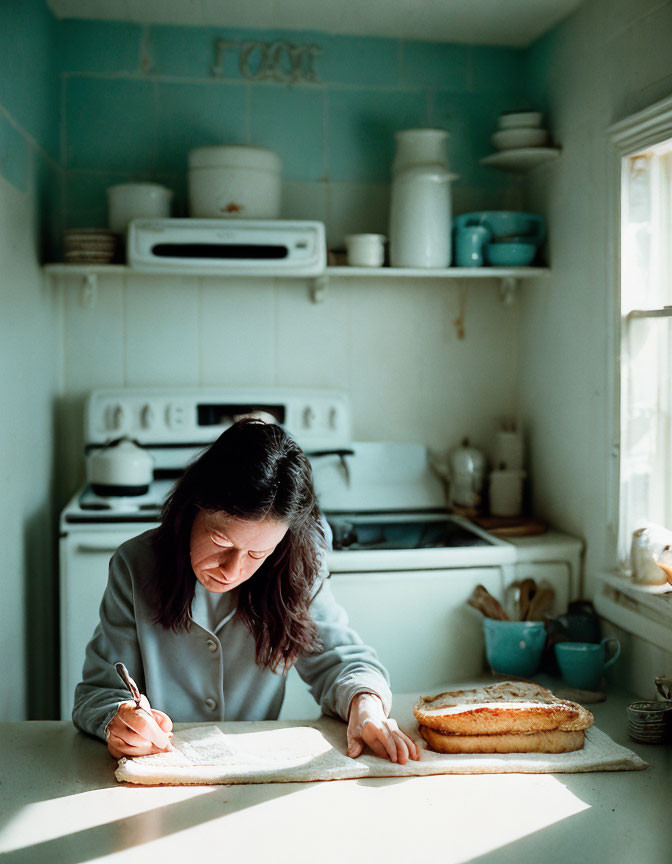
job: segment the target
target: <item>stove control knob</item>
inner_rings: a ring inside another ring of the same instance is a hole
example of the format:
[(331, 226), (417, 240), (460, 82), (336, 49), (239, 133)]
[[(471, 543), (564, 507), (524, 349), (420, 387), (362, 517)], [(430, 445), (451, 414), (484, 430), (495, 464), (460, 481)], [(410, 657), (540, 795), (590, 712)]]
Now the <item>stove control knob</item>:
[(303, 419), (302, 421), (304, 428), (309, 429), (313, 427), (316, 417), (315, 412), (310, 405), (306, 406), (303, 412)]
[(328, 422), (329, 428), (334, 430), (338, 428), (339, 414), (337, 407), (330, 407), (328, 415)]
[(166, 419), (168, 427), (175, 429), (184, 428), (187, 424), (187, 412), (184, 405), (177, 403), (169, 403), (166, 409)]
[(151, 428), (154, 424), (156, 417), (153, 407), (149, 404), (145, 404), (142, 408), (140, 414), (140, 419), (142, 427), (146, 429)]
[(126, 411), (123, 405), (121, 403), (108, 405), (105, 411), (105, 425), (108, 430), (116, 431), (120, 431), (124, 428), (126, 421)]

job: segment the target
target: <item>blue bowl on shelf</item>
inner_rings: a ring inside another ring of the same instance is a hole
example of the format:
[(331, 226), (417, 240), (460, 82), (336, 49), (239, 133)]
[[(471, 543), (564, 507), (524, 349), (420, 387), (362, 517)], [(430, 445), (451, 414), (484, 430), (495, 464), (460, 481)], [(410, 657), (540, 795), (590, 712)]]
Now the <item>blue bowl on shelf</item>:
[(486, 263), (492, 266), (526, 266), (530, 265), (536, 256), (537, 247), (534, 243), (511, 242), (512, 243), (505, 242), (501, 243), (489, 243), (485, 245), (484, 250)]
[(453, 220), (453, 227), (456, 231), (461, 228), (477, 225), (483, 225), (489, 229), (494, 240), (506, 240), (518, 242), (533, 243), (538, 247), (546, 237), (546, 226), (544, 218), (536, 214), (523, 212), (501, 210), (503, 211), (478, 211), (460, 215)]
[(528, 678), (538, 670), (546, 641), (546, 630), (544, 621), (505, 621), (483, 618), (483, 628), (487, 660), (493, 672)]

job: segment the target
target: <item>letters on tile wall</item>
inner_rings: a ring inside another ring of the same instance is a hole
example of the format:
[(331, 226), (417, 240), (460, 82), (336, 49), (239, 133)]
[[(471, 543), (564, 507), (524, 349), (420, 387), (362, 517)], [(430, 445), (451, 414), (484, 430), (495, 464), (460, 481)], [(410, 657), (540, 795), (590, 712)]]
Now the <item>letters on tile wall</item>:
[(279, 40), (269, 43), (254, 41), (246, 41), (236, 42), (218, 39), (215, 44), (215, 63), (211, 69), (213, 77), (224, 77), (224, 64), (226, 51), (238, 51), (240, 72), (246, 79), (259, 81), (268, 80), (291, 84), (300, 83), (320, 83), (314, 67), (315, 58), (321, 53), (321, 49), (315, 44), (296, 45), (283, 40)]

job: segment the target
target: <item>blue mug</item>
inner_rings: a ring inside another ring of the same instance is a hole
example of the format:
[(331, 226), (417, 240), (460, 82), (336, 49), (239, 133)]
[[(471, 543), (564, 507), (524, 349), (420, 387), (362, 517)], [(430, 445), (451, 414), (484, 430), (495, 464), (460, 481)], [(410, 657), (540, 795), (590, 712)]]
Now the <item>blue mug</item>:
[[(620, 655), (620, 642), (614, 637), (606, 637), (598, 643), (578, 642), (560, 642), (555, 644), (554, 648), (557, 661), (564, 681), (571, 686), (583, 690), (594, 691), (598, 689), (605, 670), (614, 664)], [(610, 642), (616, 646), (612, 656), (607, 659), (607, 646)]]
[(484, 246), (491, 240), (491, 233), (489, 229), (482, 225), (458, 227), (455, 232), (455, 262), (457, 267), (484, 267)]
[(523, 677), (529, 677), (538, 670), (546, 640), (546, 629), (543, 621), (506, 621), (483, 618), (483, 628), (487, 660), (493, 672)]

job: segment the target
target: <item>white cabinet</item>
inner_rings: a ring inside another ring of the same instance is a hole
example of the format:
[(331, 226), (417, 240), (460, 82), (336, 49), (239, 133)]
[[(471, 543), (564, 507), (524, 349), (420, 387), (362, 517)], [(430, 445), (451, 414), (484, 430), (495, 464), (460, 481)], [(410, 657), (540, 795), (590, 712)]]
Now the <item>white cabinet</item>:
[[(347, 611), (351, 625), (365, 643), (373, 647), (390, 674), (392, 690), (396, 692), (429, 692), (441, 683), (482, 674), (484, 660), (481, 615), (465, 603), (476, 584), (483, 584), (497, 599), (502, 599), (504, 576), (501, 567), (474, 567), (430, 570), (332, 574), (331, 583), (335, 598)], [(280, 717), (286, 719), (305, 719), (319, 715), (319, 708), (296, 672), (292, 670), (288, 676), (286, 695)]]
[(542, 582), (550, 583), (555, 592), (554, 602), (551, 611), (553, 615), (559, 615), (566, 611), (571, 598), (571, 570), (566, 562), (559, 562), (551, 563), (543, 562), (536, 564), (517, 564), (516, 569), (516, 577), (518, 581), (529, 578), (533, 579), (538, 585)]
[(538, 583), (543, 580), (549, 582), (556, 592), (552, 612), (557, 615), (566, 611), (568, 603), (581, 597), (581, 561), (583, 545), (579, 539), (552, 531), (542, 535), (508, 539), (516, 548), (516, 562), (512, 570), (508, 570), (505, 581), (507, 585), (512, 581), (532, 578)]
[(107, 582), (110, 558), (118, 546), (129, 538), (129, 533), (102, 530), (73, 533), (61, 538), (60, 545), (60, 692), (61, 719), (68, 719), (72, 711), (75, 686), (81, 679), (86, 646), (99, 620), (99, 608)]

